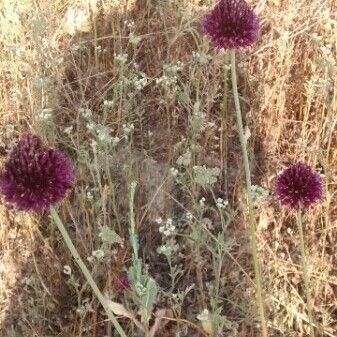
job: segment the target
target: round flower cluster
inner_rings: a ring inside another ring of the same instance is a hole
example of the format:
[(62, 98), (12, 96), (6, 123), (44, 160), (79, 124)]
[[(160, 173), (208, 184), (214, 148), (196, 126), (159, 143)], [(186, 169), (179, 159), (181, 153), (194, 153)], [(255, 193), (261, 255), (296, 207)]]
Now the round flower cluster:
[(259, 28), (259, 20), (253, 11), (244, 0), (221, 0), (214, 8), (212, 12), (205, 16), (203, 24), (203, 29), (210, 37), (215, 47), (221, 49), (221, 48), (228, 49), (236, 49), (242, 47), (247, 47), (253, 44), (257, 40)]
[(20, 210), (45, 211), (53, 204), (63, 199), (70, 188), (73, 186), (75, 178), (73, 167), (68, 158), (61, 151), (47, 147), (38, 136), (30, 134), (25, 134), (11, 152), (8, 160), (5, 164), (4, 170), (0, 174), (0, 192), (3, 196), (6, 202), (13, 204)]
[(320, 175), (311, 168), (311, 167), (304, 163), (297, 163), (284, 170), (278, 177), (276, 183), (276, 194), (283, 205), (289, 206), (295, 210), (308, 208), (313, 204), (319, 201), (323, 198), (323, 181)]

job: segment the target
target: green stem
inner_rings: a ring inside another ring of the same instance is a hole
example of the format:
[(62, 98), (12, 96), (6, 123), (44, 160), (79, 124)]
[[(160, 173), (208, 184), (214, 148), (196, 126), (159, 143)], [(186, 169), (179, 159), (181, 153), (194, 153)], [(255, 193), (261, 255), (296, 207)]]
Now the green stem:
[(227, 135), (228, 129), (227, 131), (228, 113), (228, 76), (230, 68), (228, 65), (229, 63), (229, 53), (225, 53), (225, 58), (223, 74), (223, 94), (222, 101), (220, 105), (221, 110), (222, 114), (222, 127), (223, 137), (221, 150), (222, 156), (222, 176), (225, 194), (228, 195), (228, 156), (228, 144)]
[(303, 226), (302, 215), (301, 211), (297, 211), (297, 220), (299, 231), (300, 239), (301, 261), (303, 276), (304, 283), (306, 295), (307, 304), (309, 321), (310, 327), (310, 335), (311, 337), (315, 337), (314, 326), (314, 324), (312, 312), (311, 298), (310, 291), (308, 274), (307, 267), (305, 249), (303, 230)]
[(90, 272), (84, 263), (74, 245), (65, 227), (56, 210), (52, 207), (50, 211), (51, 216), (58, 228), (65, 242), (71, 253), (81, 270), (86, 279), (99, 301), (102, 305), (115, 328), (122, 337), (127, 337), (124, 331), (116, 319), (113, 313), (109, 308), (108, 304), (105, 298), (97, 286)]
[(232, 87), (236, 112), (237, 126), (237, 130), (239, 135), (242, 151), (245, 173), (248, 204), (248, 218), (249, 222), (253, 261), (257, 296), (257, 300), (261, 323), (263, 337), (268, 337), (267, 329), (267, 325), (265, 317), (263, 300), (262, 295), (262, 286), (261, 275), (258, 256), (256, 230), (255, 217), (254, 219), (251, 191), (251, 179), (249, 161), (246, 140), (244, 133), (238, 90), (237, 83), (235, 53), (235, 49), (230, 51), (231, 65), (231, 69)]
[(137, 184), (134, 180), (130, 186), (130, 194), (129, 203), (130, 215), (130, 219), (131, 229), (130, 227), (131, 240), (133, 251), (136, 260), (137, 258), (138, 260), (138, 247), (136, 229), (134, 211), (134, 202), (135, 192)]

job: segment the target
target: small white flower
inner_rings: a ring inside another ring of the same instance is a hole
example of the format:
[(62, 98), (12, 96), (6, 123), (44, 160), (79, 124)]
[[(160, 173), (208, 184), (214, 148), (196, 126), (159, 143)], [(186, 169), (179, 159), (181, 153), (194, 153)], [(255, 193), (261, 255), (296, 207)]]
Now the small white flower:
[(112, 100), (104, 100), (103, 102), (103, 106), (106, 108), (112, 108), (114, 106), (115, 102)]
[(86, 124), (86, 128), (90, 131), (93, 131), (94, 130), (96, 126), (95, 123), (91, 122), (90, 122)]
[(209, 318), (210, 314), (208, 309), (204, 309), (201, 313), (197, 315), (197, 319), (200, 321), (205, 321), (209, 320)]
[(143, 89), (147, 84), (148, 83), (148, 79), (146, 78), (139, 78), (141, 79), (136, 79), (134, 82), (134, 84), (135, 88), (139, 91)]
[(202, 207), (206, 206), (205, 205), (205, 201), (206, 201), (205, 197), (202, 197), (199, 201), (199, 205)]
[(188, 211), (186, 214), (186, 216), (187, 220), (191, 221), (193, 218), (193, 217), (192, 213)]
[(175, 239), (171, 237), (172, 238), (168, 238), (165, 244), (157, 248), (157, 252), (160, 254), (162, 254), (168, 257), (179, 250), (179, 245), (177, 244)]
[(92, 192), (88, 191), (86, 195), (87, 199), (89, 200), (93, 200), (93, 196)]
[(170, 172), (173, 177), (177, 177), (179, 173), (178, 169), (177, 169), (173, 167), (171, 169), (170, 167)]
[(267, 199), (267, 198), (269, 195), (269, 191), (260, 186), (256, 185), (252, 185), (251, 190), (251, 194), (253, 201), (257, 202), (258, 203), (262, 202)]
[(192, 51), (192, 57), (195, 58), (199, 58), (200, 57), (200, 53), (195, 51)]
[(50, 120), (53, 116), (53, 109), (51, 108), (46, 108), (44, 109), (40, 112), (39, 117), (42, 120), (46, 120), (44, 121)]
[(129, 21), (130, 20), (125, 20), (124, 23), (128, 28), (128, 29), (133, 30), (135, 26), (135, 22), (131, 20)]
[(123, 124), (123, 126), (122, 124), (123, 130), (126, 136), (133, 132), (134, 128), (134, 124)]
[(155, 221), (158, 225), (162, 224), (163, 220), (161, 217), (157, 217), (159, 218), (155, 219)]
[(112, 138), (109, 133), (109, 129), (107, 127), (101, 126), (96, 130), (98, 139), (102, 142), (109, 143), (112, 141)]
[(159, 232), (163, 234), (165, 236), (170, 236), (174, 234), (176, 229), (175, 225), (173, 224), (173, 220), (170, 218), (168, 218), (164, 223), (163, 225), (159, 227)]
[(162, 254), (166, 256), (171, 256), (172, 254), (173, 253), (178, 250), (178, 245), (174, 245), (166, 244), (167, 245), (163, 245), (158, 248), (157, 251), (160, 254)]
[(92, 111), (90, 109), (86, 108), (80, 108), (79, 111), (83, 117), (87, 119), (91, 117), (92, 115)]
[(123, 54), (114, 54), (114, 57), (116, 61), (117, 62), (123, 65), (127, 62), (128, 56), (129, 55), (125, 53)]
[(73, 130), (73, 126), (68, 126), (70, 127), (66, 127), (64, 130), (64, 134), (65, 133), (69, 135), (71, 134)]
[(156, 79), (156, 84), (160, 84), (165, 87), (172, 85), (175, 85), (177, 82), (177, 77), (178, 76), (174, 75), (166, 76), (168, 75), (164, 75), (159, 78)]
[(72, 271), (70, 266), (68, 265), (64, 265), (63, 269), (63, 273), (67, 275), (71, 275)]
[(120, 141), (120, 138), (118, 137), (113, 137), (112, 139), (112, 143), (115, 147)]
[(140, 43), (141, 39), (141, 37), (135, 35), (134, 32), (131, 32), (129, 35), (129, 40), (132, 45), (136, 46)]
[(208, 64), (209, 62), (212, 58), (211, 56), (203, 52), (193, 51), (192, 52), (192, 58), (197, 62), (202, 65)]
[(226, 200), (221, 199), (223, 198), (217, 198), (216, 202), (216, 206), (220, 209), (224, 209), (227, 205), (228, 207), (228, 201)]
[(96, 250), (92, 252), (92, 256), (98, 260), (104, 259), (103, 258), (105, 255), (104, 251), (100, 250)]

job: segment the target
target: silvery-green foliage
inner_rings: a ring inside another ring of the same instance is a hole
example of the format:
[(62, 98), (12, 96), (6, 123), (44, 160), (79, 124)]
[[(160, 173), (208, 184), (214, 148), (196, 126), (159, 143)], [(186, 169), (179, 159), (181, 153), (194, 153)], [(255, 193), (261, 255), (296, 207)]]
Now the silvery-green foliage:
[(133, 257), (132, 265), (128, 271), (128, 277), (130, 281), (132, 290), (135, 297), (139, 299), (135, 301), (140, 302), (141, 306), (140, 307), (141, 317), (142, 317), (141, 321), (147, 324), (151, 316), (153, 308), (157, 298), (158, 288), (156, 283), (154, 279), (147, 274), (142, 272), (142, 259), (136, 259)]
[(192, 132), (196, 133), (197, 134), (203, 130), (206, 124), (205, 119), (205, 115), (202, 110), (200, 101), (194, 102), (192, 115), (190, 118), (190, 124)]
[(113, 230), (107, 226), (103, 226), (100, 231), (99, 236), (101, 239), (103, 243), (113, 244), (115, 243), (122, 244), (123, 242), (123, 241), (119, 235)]
[(194, 166), (193, 169), (194, 174), (194, 178), (196, 182), (204, 187), (212, 187), (217, 181), (217, 179), (220, 173), (220, 169), (216, 167), (214, 168), (208, 168), (205, 166)]
[(136, 300), (135, 302), (140, 304), (141, 322), (147, 326), (152, 313), (153, 307), (156, 301), (157, 297), (158, 289), (157, 285), (155, 281), (146, 271), (144, 273), (142, 266), (143, 265), (142, 261), (138, 256), (139, 246), (139, 242), (136, 230), (134, 214), (134, 199), (136, 187), (136, 183), (132, 182), (130, 185), (130, 197), (129, 201), (130, 213), (130, 242), (133, 250), (132, 259), (132, 264), (128, 271), (128, 277), (130, 281), (133, 294)]
[(251, 190), (251, 195), (254, 202), (259, 203), (263, 202), (269, 195), (269, 191), (260, 186), (256, 185), (252, 185)]
[(178, 157), (177, 162), (176, 160), (177, 165), (187, 167), (191, 163), (192, 155), (190, 151), (188, 149), (184, 154)]

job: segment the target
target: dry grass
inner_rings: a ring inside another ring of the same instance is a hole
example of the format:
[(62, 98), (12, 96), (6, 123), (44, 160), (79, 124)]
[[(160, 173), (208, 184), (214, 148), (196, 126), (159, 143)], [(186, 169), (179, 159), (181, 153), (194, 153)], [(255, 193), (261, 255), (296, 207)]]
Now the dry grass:
[[(206, 307), (225, 325), (220, 336), (259, 336), (256, 313), (247, 225), (242, 215), (245, 208), (241, 158), (234, 125), (233, 104), (229, 90), (227, 115), (223, 117), (221, 112), (224, 54), (214, 52), (200, 31), (200, 21), (204, 12), (212, 5), (211, 1), (148, 0), (99, 2), (80, 0), (35, 1), (3, 0), (0, 15), (0, 74), (1, 152), (3, 157), (22, 132), (33, 130), (69, 154), (77, 167), (77, 185), (60, 211), (82, 256), (89, 258), (96, 249), (104, 249), (105, 257), (101, 262), (92, 257), (87, 261), (101, 289), (136, 314), (137, 306), (128, 294), (115, 296), (119, 278), (130, 265), (131, 251), (128, 243), (129, 213), (127, 191), (129, 182), (137, 179), (136, 218), (142, 257), (161, 289), (155, 310), (164, 309), (171, 318), (160, 326), (162, 336), (206, 336), (197, 317)], [(323, 203), (307, 213), (305, 229), (316, 322), (320, 323), (319, 336), (337, 336), (336, 214), (337, 152), (336, 142), (337, 104), (336, 50), (337, 46), (337, 2), (330, 0), (256, 0), (254, 4), (263, 24), (260, 40), (254, 48), (240, 54), (239, 83), (245, 120), (252, 134), (250, 141), (253, 183), (269, 188), (272, 195), (259, 206), (258, 235), (270, 336), (309, 336), (301, 269), (299, 263), (298, 233), (292, 215), (280, 208), (273, 196), (273, 177), (288, 163), (303, 159), (323, 171), (326, 183), (326, 197)], [(65, 336), (113, 336), (113, 330), (64, 246), (60, 237), (47, 216), (32, 217), (1, 206), (0, 313), (2, 336)], [(172, 283), (168, 261), (157, 250), (163, 239), (154, 220), (172, 218), (177, 225), (179, 249), (170, 261), (178, 268), (177, 280)], [(205, 190), (190, 178), (193, 165), (219, 167), (222, 173), (213, 188)], [(175, 182), (169, 170), (188, 149), (192, 151), (191, 162), (181, 172), (186, 172), (180, 185)], [(102, 226), (113, 228), (125, 240), (124, 245), (103, 246), (98, 234)], [(215, 206), (214, 197), (228, 198), (229, 206), (223, 216)], [(128, 319), (120, 318), (129, 336), (139, 336)], [(129, 36), (129, 29), (125, 21), (134, 21), (134, 35), (141, 38), (137, 45)], [(121, 139), (114, 149), (105, 143), (109, 135)], [(128, 53), (124, 66), (113, 55)], [(134, 131), (125, 139), (125, 126), (134, 124)], [(62, 272), (65, 265), (71, 265), (72, 278)], [(70, 19), (72, 13), (77, 13), (77, 30)], [(201, 210), (199, 201), (203, 196), (207, 205)], [(93, 116), (83, 116), (83, 109), (90, 109)], [(52, 114), (51, 118), (41, 118), (41, 111)], [(186, 211), (192, 212), (192, 220), (186, 219)], [(183, 62), (178, 72), (171, 67)], [(144, 73), (147, 79), (145, 87), (141, 87)], [(199, 52), (201, 57), (193, 57), (193, 52)]]

